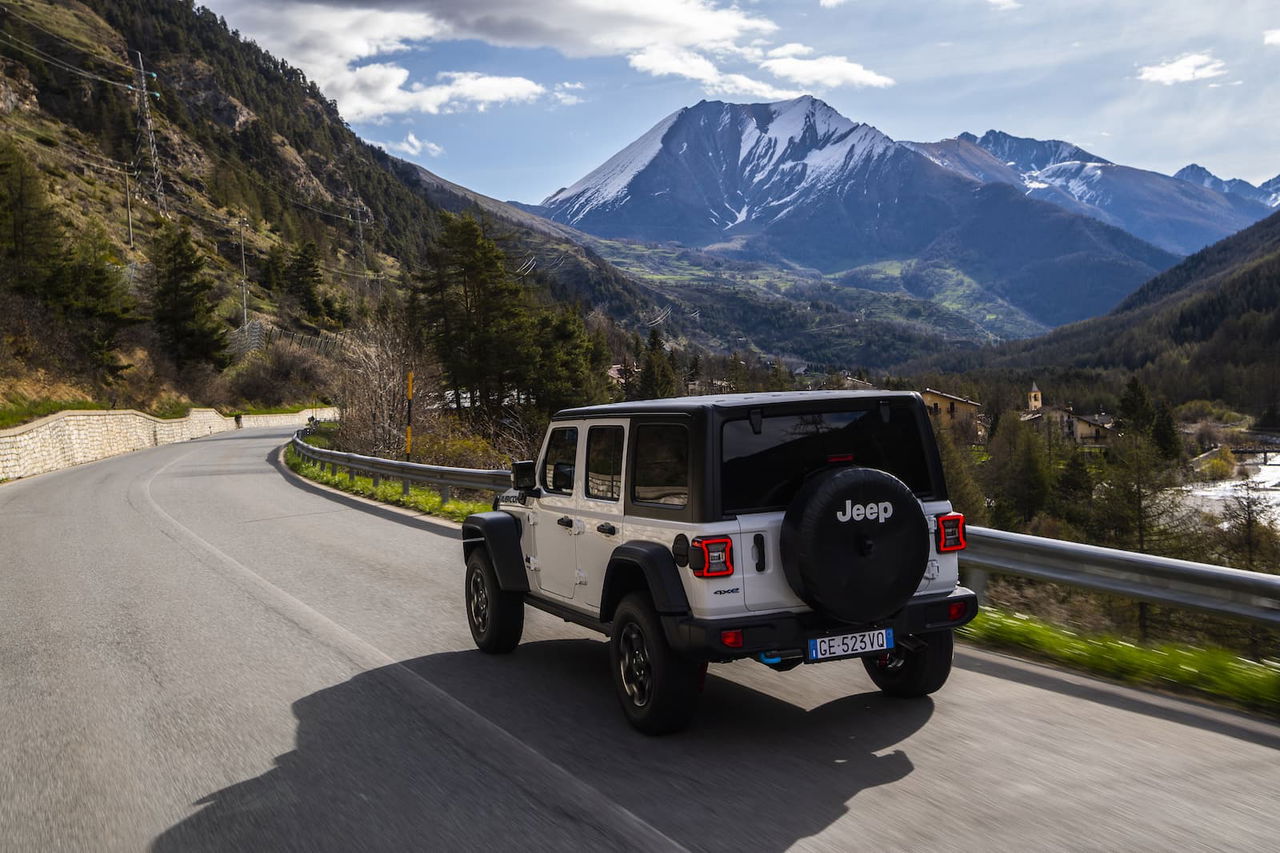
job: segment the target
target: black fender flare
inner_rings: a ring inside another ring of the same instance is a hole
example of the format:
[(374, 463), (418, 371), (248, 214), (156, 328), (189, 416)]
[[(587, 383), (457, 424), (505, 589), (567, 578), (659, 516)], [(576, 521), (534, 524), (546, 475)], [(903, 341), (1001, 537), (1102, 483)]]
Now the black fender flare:
[[(621, 544), (612, 552), (604, 581), (601, 598), (602, 609), (601, 617), (605, 622), (612, 618), (612, 606), (617, 604), (611, 594), (612, 588), (626, 570), (633, 567), (640, 571), (647, 585), (656, 611), (664, 615), (687, 615), (691, 610), (673, 555), (667, 547), (657, 543), (645, 541), (633, 541)], [(605, 607), (610, 611), (606, 616)]]
[(498, 510), (470, 515), (463, 521), (462, 530), (464, 561), (469, 559), (473, 551), (480, 546), (486, 548), (502, 590), (512, 592), (527, 592), (529, 588), (524, 558), (520, 543), (521, 529), (519, 520), (509, 513)]

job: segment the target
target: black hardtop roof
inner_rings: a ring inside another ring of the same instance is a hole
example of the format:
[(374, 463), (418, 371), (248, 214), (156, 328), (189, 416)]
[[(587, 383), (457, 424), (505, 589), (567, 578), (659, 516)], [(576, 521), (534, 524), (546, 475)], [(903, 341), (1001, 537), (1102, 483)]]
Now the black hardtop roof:
[(709, 409), (728, 410), (836, 403), (858, 400), (897, 398), (919, 398), (919, 394), (912, 391), (797, 391), (725, 394), (668, 398), (596, 405), (560, 410), (552, 420), (566, 420), (592, 418), (619, 417), (641, 414), (688, 414)]

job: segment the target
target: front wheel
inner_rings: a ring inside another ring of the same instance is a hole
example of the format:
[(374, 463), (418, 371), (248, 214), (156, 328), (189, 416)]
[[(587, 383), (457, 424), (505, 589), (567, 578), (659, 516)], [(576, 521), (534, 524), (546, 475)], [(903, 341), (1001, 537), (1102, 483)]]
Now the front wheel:
[(465, 585), (465, 596), (468, 625), (477, 647), (482, 651), (493, 654), (509, 653), (519, 644), (522, 635), (524, 616), (523, 596), (519, 593), (502, 591), (488, 555), (483, 547), (477, 547), (468, 558)]
[(619, 605), (614, 616), (610, 641), (610, 660), (617, 696), (631, 726), (647, 734), (664, 734), (677, 731), (687, 726), (695, 710), (702, 673), (702, 664), (679, 654), (668, 645), (659, 619), (648, 596), (642, 593), (631, 593)]
[(865, 657), (862, 660), (868, 674), (879, 689), (887, 695), (910, 698), (923, 696), (939, 690), (947, 680), (951, 670), (953, 654), (953, 631), (948, 629), (916, 636), (912, 638), (922, 644), (918, 648), (899, 647), (882, 654)]

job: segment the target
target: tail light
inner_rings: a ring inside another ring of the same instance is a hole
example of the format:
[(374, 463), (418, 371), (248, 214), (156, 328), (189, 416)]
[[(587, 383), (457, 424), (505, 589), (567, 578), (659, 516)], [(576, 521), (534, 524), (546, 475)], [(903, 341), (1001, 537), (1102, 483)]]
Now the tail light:
[(967, 544), (965, 537), (965, 520), (963, 514), (953, 513), (946, 515), (938, 516), (936, 530), (936, 551), (940, 553), (953, 552), (963, 550)]
[(734, 574), (732, 559), (732, 540), (727, 537), (708, 538), (696, 537), (690, 543), (689, 565), (696, 577), (724, 577)]

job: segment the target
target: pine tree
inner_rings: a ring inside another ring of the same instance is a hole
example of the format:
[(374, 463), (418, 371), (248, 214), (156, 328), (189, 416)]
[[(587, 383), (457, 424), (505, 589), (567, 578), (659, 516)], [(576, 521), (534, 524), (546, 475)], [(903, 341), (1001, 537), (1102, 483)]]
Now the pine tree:
[(319, 264), (319, 252), (316, 243), (311, 240), (307, 240), (297, 247), (291, 255), (285, 270), (284, 281), (286, 292), (294, 298), (305, 315), (310, 318), (319, 318), (324, 314), (319, 292), (319, 287), (323, 280)]
[(1052, 475), (1042, 437), (1035, 429), (1018, 419), (1016, 413), (1008, 413), (1002, 420), (1001, 428), (990, 444), (991, 457), (985, 468), (987, 491), (994, 499), (992, 518), (994, 524), (1004, 529), (1021, 529), (1046, 505), (1052, 484)]
[(72, 245), (53, 273), (60, 296), (59, 310), (67, 320), (81, 355), (93, 370), (103, 372), (108, 379), (124, 368), (117, 360), (114, 352), (118, 336), (122, 330), (138, 321), (135, 301), (129, 292), (109, 238), (101, 226), (90, 226)]
[(1182, 441), (1177, 429), (1172, 412), (1166, 402), (1161, 401), (1156, 408), (1151, 430), (1152, 441), (1163, 458), (1167, 460), (1174, 461), (1181, 459), (1183, 451)]
[(225, 330), (213, 312), (212, 295), (215, 282), (204, 272), (205, 262), (193, 242), (189, 228), (166, 225), (157, 236), (152, 258), (149, 283), (152, 303), (152, 320), (163, 350), (180, 370), (185, 367), (205, 363), (221, 368), (226, 365)]
[(431, 270), (421, 282), (426, 314), (430, 321), (427, 338), (439, 361), (460, 408), (466, 396), (482, 412), (496, 415), (513, 392), (524, 388), (531, 371), (535, 370), (533, 334), (534, 324), (533, 306), (528, 294), (507, 270), (506, 257), (474, 217), (442, 214), (442, 231), (430, 258)]
[(536, 366), (528, 379), (528, 390), (541, 414), (550, 415), (562, 408), (604, 401), (609, 397), (605, 379), (609, 364), (609, 352), (601, 336), (589, 334), (578, 312), (567, 308), (542, 313), (537, 320), (537, 349)]
[(650, 330), (648, 344), (644, 353), (640, 374), (638, 391), (640, 399), (658, 399), (679, 396), (676, 377), (670, 358), (665, 350), (661, 334), (656, 327)]
[(1145, 386), (1137, 376), (1132, 376), (1126, 386), (1125, 391), (1120, 401), (1120, 408), (1119, 413), (1127, 428), (1138, 431), (1145, 434), (1149, 434), (1155, 418), (1155, 411)]
[(60, 253), (63, 240), (61, 225), (49, 203), (42, 175), (13, 143), (7, 140), (0, 140), (0, 289), (34, 296), (45, 301), (49, 301), (43, 290), (50, 283), (49, 276)]

